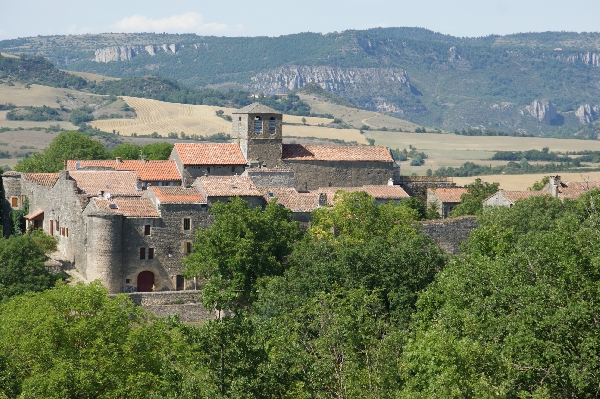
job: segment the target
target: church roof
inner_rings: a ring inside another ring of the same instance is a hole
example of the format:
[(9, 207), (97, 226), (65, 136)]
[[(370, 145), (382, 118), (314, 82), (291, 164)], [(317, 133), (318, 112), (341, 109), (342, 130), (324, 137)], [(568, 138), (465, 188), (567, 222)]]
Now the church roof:
[(287, 160), (301, 161), (308, 160), (331, 161), (362, 161), (364, 162), (373, 161), (394, 162), (387, 148), (382, 146), (331, 146), (298, 144), (283, 144), (282, 159)]
[(238, 144), (224, 143), (197, 143), (190, 144), (179, 143), (174, 145), (174, 151), (176, 151), (184, 165), (246, 165), (246, 161)]
[[(174, 161), (170, 160), (151, 160), (147, 161), (137, 160), (68, 160), (68, 166), (69, 170), (79, 170), (88, 167), (104, 167), (111, 168), (115, 170), (122, 170), (135, 171), (142, 181), (171, 181), (182, 180)], [(75, 167), (77, 163), (80, 167)]]
[(234, 114), (258, 114), (262, 113), (271, 114), (281, 114), (281, 112), (275, 110), (269, 107), (257, 102), (254, 103), (232, 112)]

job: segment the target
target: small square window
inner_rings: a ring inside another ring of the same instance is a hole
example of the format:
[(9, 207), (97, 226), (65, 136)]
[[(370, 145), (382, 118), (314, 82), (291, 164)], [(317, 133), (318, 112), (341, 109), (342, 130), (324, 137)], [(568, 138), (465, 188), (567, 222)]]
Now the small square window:
[(148, 248), (148, 259), (154, 259), (154, 248)]
[(129, 279), (127, 279), (125, 280), (126, 284), (128, 284), (132, 281)]
[(184, 218), (183, 221), (183, 229), (187, 231), (191, 230), (191, 219), (187, 218)]
[(140, 258), (141, 260), (146, 259), (146, 249), (144, 248), (140, 248)]
[(144, 228), (144, 235), (148, 236), (151, 235), (151, 226), (149, 225), (145, 225)]
[(18, 207), (18, 201), (19, 201), (17, 197), (12, 197), (11, 200), (11, 207)]

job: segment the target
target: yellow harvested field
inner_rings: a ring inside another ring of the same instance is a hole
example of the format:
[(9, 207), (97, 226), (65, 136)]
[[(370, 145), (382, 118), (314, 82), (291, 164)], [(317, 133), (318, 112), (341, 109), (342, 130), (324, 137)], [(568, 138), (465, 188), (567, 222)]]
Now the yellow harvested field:
[(73, 71), (65, 70), (61, 70), (61, 71), (77, 76), (81, 77), (89, 81), (95, 81), (116, 80), (120, 80), (120, 78), (118, 78), (107, 76), (91, 73)]
[(40, 107), (44, 105), (55, 108), (59, 108), (59, 102), (68, 108), (78, 107), (80, 103), (92, 102), (97, 100), (101, 96), (90, 94), (68, 89), (56, 88), (38, 85), (32, 85), (28, 88), (21, 84), (14, 84), (14, 86), (9, 86), (5, 84), (0, 84), (0, 104), (12, 103), (18, 106), (35, 106)]
[(411, 122), (386, 115), (376, 112), (358, 109), (335, 104), (314, 96), (305, 94), (299, 94), (300, 98), (311, 106), (311, 112), (317, 114), (331, 114), (335, 117), (341, 119), (346, 123), (359, 129), (363, 124), (374, 129), (379, 129), (384, 127), (390, 129), (401, 129), (407, 131), (411, 131), (420, 126)]
[[(177, 133), (184, 132), (188, 135), (196, 134), (203, 136), (219, 133), (230, 133), (232, 128), (231, 122), (216, 116), (216, 110), (223, 110), (225, 115), (231, 115), (237, 109), (213, 106), (180, 104), (140, 98), (123, 96), (123, 100), (136, 111), (137, 119), (117, 119), (97, 120), (89, 123), (90, 125), (103, 131), (110, 132), (114, 130), (125, 136), (130, 136), (134, 133), (141, 135), (151, 134), (155, 132), (165, 137), (170, 133)], [(330, 123), (331, 119), (306, 117), (307, 125), (283, 125), (284, 136), (328, 138), (366, 143), (366, 139), (357, 130), (329, 128), (314, 126), (321, 123)], [(302, 123), (302, 117), (287, 115), (283, 115), (283, 121), (291, 123)]]
[(540, 150), (545, 147), (549, 147), (550, 151), (558, 152), (591, 150), (600, 151), (600, 140), (555, 139), (551, 138), (494, 136), (465, 136), (450, 134), (416, 133), (406, 133), (370, 131), (365, 134), (375, 140), (376, 145), (382, 145), (394, 148), (407, 148), (411, 144), (419, 150), (447, 150), (512, 151), (522, 151), (534, 149)]
[[(478, 178), (485, 182), (494, 183), (500, 183), (500, 189), (511, 190), (525, 190), (536, 182), (541, 180), (549, 174), (525, 174), (523, 175), (497, 175), (487, 176), (465, 177), (454, 177), (453, 180), (458, 185), (462, 186), (473, 182)], [(554, 175), (560, 175), (563, 182), (568, 182), (595, 181), (600, 181), (600, 172), (565, 173), (558, 172)]]

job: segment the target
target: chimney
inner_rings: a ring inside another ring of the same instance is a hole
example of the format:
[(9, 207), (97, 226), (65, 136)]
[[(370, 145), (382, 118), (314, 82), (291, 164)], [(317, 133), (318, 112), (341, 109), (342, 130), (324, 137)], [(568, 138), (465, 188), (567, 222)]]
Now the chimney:
[(554, 197), (558, 197), (559, 189), (561, 185), (561, 181), (560, 176), (556, 175), (558, 176), (550, 176), (549, 181), (550, 188), (551, 194)]
[(394, 181), (393, 178), (390, 178), (388, 181), (387, 185), (389, 186), (393, 186), (394, 185)]
[(318, 203), (319, 207), (322, 207), (327, 205), (327, 194), (325, 193), (319, 193)]
[(122, 161), (121, 157), (116, 157), (115, 159), (117, 164), (121, 164), (122, 162)]
[(146, 156), (145, 155), (141, 155), (141, 159), (143, 162), (147, 162)]

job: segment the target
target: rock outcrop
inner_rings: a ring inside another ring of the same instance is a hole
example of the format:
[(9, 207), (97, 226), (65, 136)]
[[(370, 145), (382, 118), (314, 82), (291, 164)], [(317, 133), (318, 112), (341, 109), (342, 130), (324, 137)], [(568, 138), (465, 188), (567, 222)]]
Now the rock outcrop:
[(556, 105), (547, 100), (539, 100), (535, 99), (530, 106), (526, 106), (526, 110), (528, 111), (530, 115), (534, 117), (541, 123), (547, 124), (551, 124), (552, 121), (556, 120), (557, 116)]
[(587, 52), (585, 53), (581, 53), (568, 56), (566, 60), (574, 64), (579, 63), (583, 63), (589, 66), (600, 67), (600, 53), (595, 53)]
[(110, 62), (127, 61), (140, 54), (145, 52), (152, 56), (156, 55), (157, 51), (161, 48), (165, 53), (176, 54), (180, 47), (176, 44), (164, 44), (160, 46), (150, 45), (143, 46), (139, 45), (131, 46), (113, 46), (95, 50), (94, 57), (94, 62), (102, 62), (106, 63)]
[(596, 120), (600, 117), (600, 105), (592, 106), (588, 104), (582, 104), (575, 112), (575, 116), (577, 116), (581, 124), (587, 124), (592, 122)]

